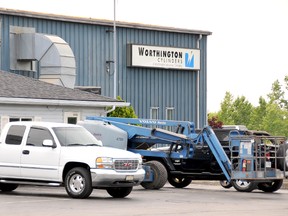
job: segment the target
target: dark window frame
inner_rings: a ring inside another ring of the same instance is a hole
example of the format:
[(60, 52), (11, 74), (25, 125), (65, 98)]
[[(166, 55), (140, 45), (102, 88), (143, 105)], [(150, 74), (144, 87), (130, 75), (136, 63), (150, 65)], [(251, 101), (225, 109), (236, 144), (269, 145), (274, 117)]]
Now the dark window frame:
[[(43, 147), (43, 141), (47, 139), (52, 140), (55, 144), (54, 139), (51, 133), (48, 129), (44, 127), (32, 126), (28, 134), (27, 141), (26, 145), (28, 146)], [(45, 133), (47, 134), (43, 134), (43, 132)], [(37, 136), (39, 135), (40, 137)]]
[(6, 144), (11, 145), (21, 145), (26, 128), (26, 126), (22, 125), (11, 125), (9, 129), (8, 130), (5, 141)]

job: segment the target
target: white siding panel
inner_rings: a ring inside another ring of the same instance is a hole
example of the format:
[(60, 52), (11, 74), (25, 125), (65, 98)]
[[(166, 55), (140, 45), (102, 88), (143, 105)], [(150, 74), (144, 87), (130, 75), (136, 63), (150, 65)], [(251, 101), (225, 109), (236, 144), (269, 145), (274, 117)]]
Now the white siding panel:
[(24, 106), (16, 105), (2, 105), (4, 104), (0, 105), (0, 119), (3, 119), (3, 126), (0, 121), (0, 131), (4, 126), (4, 119), (9, 120), (9, 117), (29, 117), (36, 121), (61, 122), (60, 123), (64, 122), (64, 113), (67, 112), (76, 112), (80, 113), (80, 120), (85, 120), (87, 116), (104, 116), (105, 114), (105, 109), (100, 107), (95, 109), (83, 107), (70, 107), (48, 106), (36, 106), (22, 105)]

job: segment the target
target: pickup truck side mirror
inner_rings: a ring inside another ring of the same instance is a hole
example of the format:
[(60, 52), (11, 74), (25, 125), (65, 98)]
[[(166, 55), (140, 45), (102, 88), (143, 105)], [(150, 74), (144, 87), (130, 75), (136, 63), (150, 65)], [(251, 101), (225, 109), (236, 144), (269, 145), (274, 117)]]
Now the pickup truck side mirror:
[(53, 140), (47, 139), (43, 140), (43, 141), (42, 145), (46, 147), (49, 147), (56, 148), (56, 146), (53, 142)]

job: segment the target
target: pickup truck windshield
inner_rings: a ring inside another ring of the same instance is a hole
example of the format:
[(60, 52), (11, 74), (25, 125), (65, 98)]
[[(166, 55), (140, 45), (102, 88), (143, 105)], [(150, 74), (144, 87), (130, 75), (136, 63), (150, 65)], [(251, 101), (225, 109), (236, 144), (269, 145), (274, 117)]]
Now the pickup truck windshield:
[(80, 127), (54, 127), (53, 129), (62, 147), (63, 146), (94, 146), (94, 145), (98, 146), (102, 146), (102, 145), (101, 141), (97, 140), (92, 134), (85, 129)]

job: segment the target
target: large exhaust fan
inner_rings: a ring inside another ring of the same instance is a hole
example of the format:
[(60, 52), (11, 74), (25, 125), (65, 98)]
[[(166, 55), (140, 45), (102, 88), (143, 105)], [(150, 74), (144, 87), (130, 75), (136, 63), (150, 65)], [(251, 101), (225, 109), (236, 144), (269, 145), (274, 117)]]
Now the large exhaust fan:
[[(39, 71), (39, 79), (43, 81), (62, 86), (70, 88), (74, 88), (75, 84), (76, 76), (76, 67), (75, 58), (73, 52), (68, 43), (58, 36), (29, 32), (16, 33), (14, 32), (12, 36), (12, 40), (10, 42), (10, 46), (13, 55), (9, 55), (12, 60), (14, 69), (21, 70), (27, 70), (27, 62), (29, 66), (28, 69), (32, 70)], [(33, 62), (38, 61), (38, 68), (33, 68)]]

